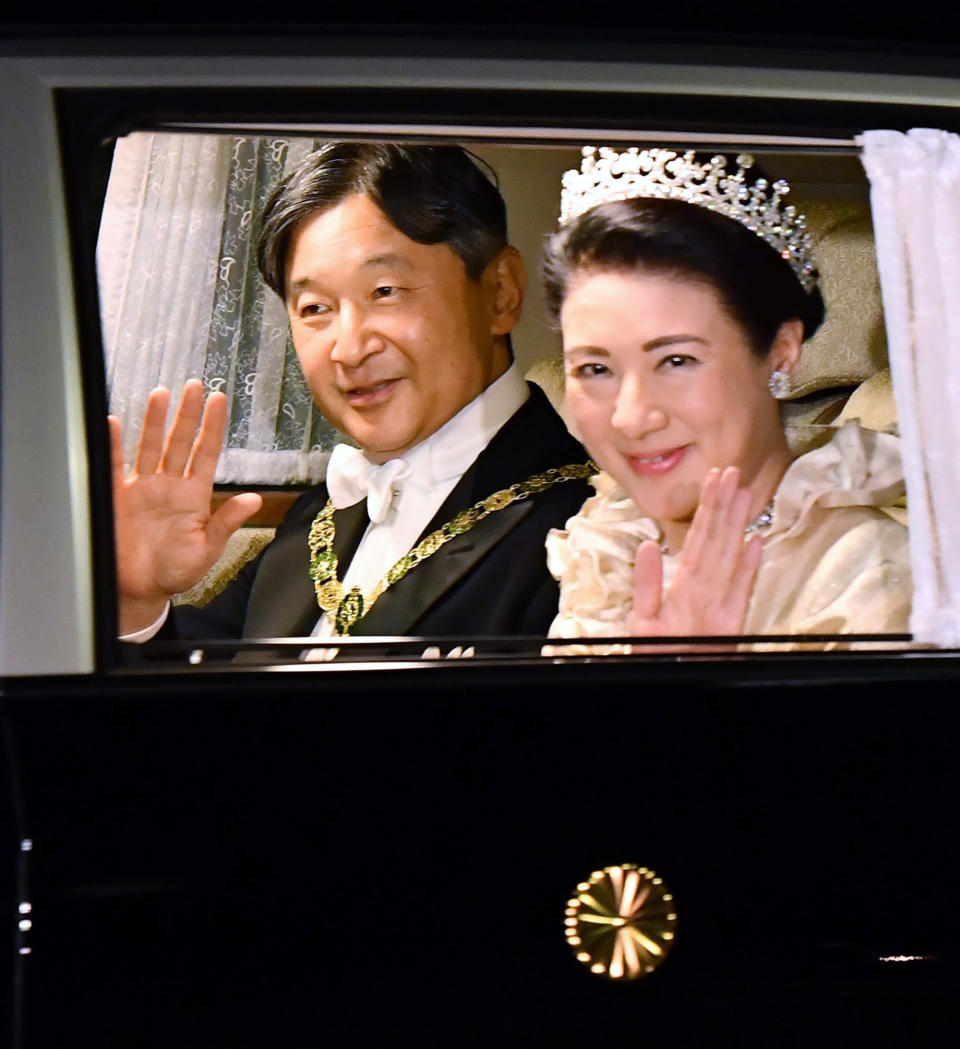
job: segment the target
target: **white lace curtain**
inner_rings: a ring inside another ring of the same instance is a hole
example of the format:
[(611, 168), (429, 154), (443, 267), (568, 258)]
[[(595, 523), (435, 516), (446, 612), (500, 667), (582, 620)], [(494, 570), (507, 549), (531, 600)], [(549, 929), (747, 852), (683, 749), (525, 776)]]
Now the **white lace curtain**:
[(905, 133), (884, 130), (866, 131), (861, 140), (863, 163), (871, 183), (871, 202), (892, 376), (896, 398), (907, 487), (914, 586), (911, 630), (917, 640), (952, 648), (960, 645), (960, 346), (960, 136), (934, 129), (915, 129)]
[(123, 422), (127, 462), (133, 458), (147, 394), (159, 384), (177, 393), (188, 378), (201, 377), (209, 391), (225, 391), (231, 404), (228, 429), (217, 475), (218, 482), (280, 484), (320, 480), (336, 434), (316, 411), (289, 341), (287, 318), (282, 304), (258, 275), (250, 234), (253, 222), (274, 183), (316, 145), (311, 140), (197, 134), (135, 133), (117, 141), (96, 250), (110, 410)]

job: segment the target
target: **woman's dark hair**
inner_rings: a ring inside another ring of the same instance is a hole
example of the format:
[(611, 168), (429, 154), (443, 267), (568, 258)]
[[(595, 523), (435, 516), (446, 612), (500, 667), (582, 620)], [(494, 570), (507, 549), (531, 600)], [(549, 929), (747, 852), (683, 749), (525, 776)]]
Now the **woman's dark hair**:
[(311, 154), (277, 185), (266, 204), (259, 225), (256, 249), (259, 271), (268, 285), (284, 299), (290, 237), (294, 226), (307, 216), (332, 208), (354, 193), (365, 194), (404, 235), (421, 244), (447, 244), (464, 263), (469, 277), (476, 280), (507, 243), (506, 208), (499, 190), (481, 170), (468, 152), (457, 146), (402, 145), (386, 143), (335, 142)]
[(579, 270), (652, 272), (700, 282), (715, 288), (731, 317), (743, 328), (754, 352), (765, 358), (781, 324), (796, 317), (802, 321), (805, 340), (811, 336), (823, 320), (824, 306), (818, 288), (807, 294), (789, 265), (773, 248), (734, 219), (697, 205), (673, 199), (638, 198), (599, 204), (548, 238), (541, 269), (548, 313), (555, 326), (572, 277)]

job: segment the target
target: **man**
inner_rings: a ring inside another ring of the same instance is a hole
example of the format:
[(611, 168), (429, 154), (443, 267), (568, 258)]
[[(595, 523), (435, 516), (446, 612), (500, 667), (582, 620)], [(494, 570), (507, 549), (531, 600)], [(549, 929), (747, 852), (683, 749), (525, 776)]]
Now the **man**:
[(237, 495), (210, 516), (210, 495), (227, 410), (222, 395), (211, 395), (202, 410), (202, 384), (188, 382), (169, 434), (163, 433), (169, 395), (163, 390), (151, 394), (133, 473), (124, 478), (118, 422), (112, 419), (120, 628), (128, 640), (146, 640), (162, 628), (166, 637), (269, 637), (341, 634), (466, 636), (545, 632), (557, 608), (557, 587), (546, 568), (543, 541), (550, 527), (562, 526), (590, 493), (585, 455), (539, 389), (523, 382), (512, 360), (509, 334), (519, 317), (525, 284), (522, 259), (507, 242), (504, 202), (494, 185), (458, 147), (334, 143), (311, 155), (278, 186), (264, 209), (257, 246), (260, 273), (286, 304), (296, 353), (320, 411), (360, 449), (339, 445), (332, 454), (326, 482), (298, 499), (264, 553), (205, 608), (169, 611), (169, 598), (197, 582), (221, 553), (228, 536), (259, 508), (259, 496)]

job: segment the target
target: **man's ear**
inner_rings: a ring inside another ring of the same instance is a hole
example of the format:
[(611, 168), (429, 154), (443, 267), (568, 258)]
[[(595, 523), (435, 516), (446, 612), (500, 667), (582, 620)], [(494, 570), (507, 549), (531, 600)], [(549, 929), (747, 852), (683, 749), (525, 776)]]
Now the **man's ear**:
[(792, 376), (800, 357), (803, 341), (803, 324), (799, 319), (795, 318), (782, 323), (774, 339), (768, 359), (771, 371), (778, 370)]
[(507, 335), (513, 328), (519, 319), (527, 280), (525, 267), (518, 249), (508, 245), (500, 253), (489, 265), (488, 270), (493, 285), (493, 307), (490, 334), (497, 335)]

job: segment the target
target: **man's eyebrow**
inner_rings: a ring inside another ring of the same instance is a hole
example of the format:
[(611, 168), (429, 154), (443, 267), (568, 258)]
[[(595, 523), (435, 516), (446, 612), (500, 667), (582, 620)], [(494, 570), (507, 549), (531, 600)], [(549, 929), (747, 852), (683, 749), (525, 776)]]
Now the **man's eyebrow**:
[[(359, 269), (369, 269), (384, 266), (392, 266), (403, 270), (407, 272), (412, 270), (413, 266), (407, 258), (398, 253), (391, 252), (368, 257), (360, 264)], [(290, 281), (288, 285), (288, 292), (292, 294), (307, 288), (319, 286), (321, 282), (308, 275), (296, 280)]]
[(361, 268), (368, 268), (380, 266), (397, 266), (410, 271), (413, 267), (409, 260), (404, 256), (398, 253), (391, 252), (383, 254), (372, 256), (364, 260), (361, 264)]

